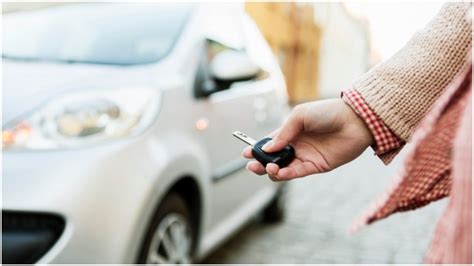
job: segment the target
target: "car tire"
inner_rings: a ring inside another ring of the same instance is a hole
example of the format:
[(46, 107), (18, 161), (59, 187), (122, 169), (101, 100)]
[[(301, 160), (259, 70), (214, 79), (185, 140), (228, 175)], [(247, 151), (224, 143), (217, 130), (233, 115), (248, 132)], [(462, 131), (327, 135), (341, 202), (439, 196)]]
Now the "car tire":
[(263, 222), (266, 223), (275, 223), (283, 221), (285, 217), (286, 209), (286, 201), (287, 187), (286, 185), (282, 185), (279, 189), (275, 196), (270, 202), (267, 207), (263, 210)]
[(142, 245), (141, 251), (139, 256), (138, 263), (143, 264), (187, 264), (192, 263), (192, 254), (194, 243), (194, 237), (195, 237), (191, 214), (188, 206), (183, 198), (177, 193), (172, 192), (166, 196), (157, 210), (148, 229)]

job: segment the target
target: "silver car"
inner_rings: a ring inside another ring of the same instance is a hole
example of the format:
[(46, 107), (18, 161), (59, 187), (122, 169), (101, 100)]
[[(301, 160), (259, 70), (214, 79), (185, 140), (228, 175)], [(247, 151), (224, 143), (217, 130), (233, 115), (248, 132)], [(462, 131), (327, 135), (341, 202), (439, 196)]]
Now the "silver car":
[(2, 136), (3, 174), (2, 239), (3, 263), (183, 263), (200, 260), (257, 214), (263, 212), (266, 220), (277, 220), (282, 218), (281, 185), (248, 173), (241, 155), (244, 145), (231, 136), (232, 131), (241, 130), (259, 139), (278, 126), (288, 111), (284, 79), (274, 56), (255, 25), (245, 12), (242, 4), (141, 4), (77, 3), (3, 14), (3, 113)]

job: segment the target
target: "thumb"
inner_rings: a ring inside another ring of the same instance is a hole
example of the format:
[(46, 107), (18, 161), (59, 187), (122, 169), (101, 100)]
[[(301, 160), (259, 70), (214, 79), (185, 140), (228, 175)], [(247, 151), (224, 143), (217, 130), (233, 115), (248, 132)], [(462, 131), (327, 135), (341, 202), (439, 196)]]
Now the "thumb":
[(262, 148), (265, 152), (276, 152), (281, 150), (291, 142), (302, 131), (303, 127), (303, 116), (302, 112), (298, 112), (294, 110), (287, 120), (274, 136), (271, 141), (267, 142)]

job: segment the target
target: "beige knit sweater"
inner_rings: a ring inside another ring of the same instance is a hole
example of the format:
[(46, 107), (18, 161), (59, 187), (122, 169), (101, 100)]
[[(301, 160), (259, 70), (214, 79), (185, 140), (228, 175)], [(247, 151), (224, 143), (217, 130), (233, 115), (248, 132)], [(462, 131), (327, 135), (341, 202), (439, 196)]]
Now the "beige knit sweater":
[(472, 47), (471, 34), (472, 36), (471, 20), (468, 15), (471, 7), (471, 3), (447, 3), (441, 9), (435, 18), (421, 31), (414, 35), (410, 41), (398, 52), (389, 59), (373, 68), (354, 83), (353, 88), (360, 93), (366, 102), (391, 130), (405, 141), (409, 139), (414, 129), (446, 86), (452, 81), (455, 76), (468, 62), (467, 57)]

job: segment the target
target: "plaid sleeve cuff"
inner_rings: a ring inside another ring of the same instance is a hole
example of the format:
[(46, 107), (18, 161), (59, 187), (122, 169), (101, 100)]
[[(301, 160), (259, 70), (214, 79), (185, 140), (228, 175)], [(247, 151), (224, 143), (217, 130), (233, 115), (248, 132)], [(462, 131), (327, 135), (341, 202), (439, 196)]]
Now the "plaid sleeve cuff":
[(342, 99), (362, 118), (368, 127), (374, 138), (375, 143), (372, 147), (374, 150), (376, 155), (386, 164), (393, 160), (405, 143), (397, 135), (392, 132), (378, 116), (367, 104), (360, 94), (356, 90), (351, 89), (341, 92)]

